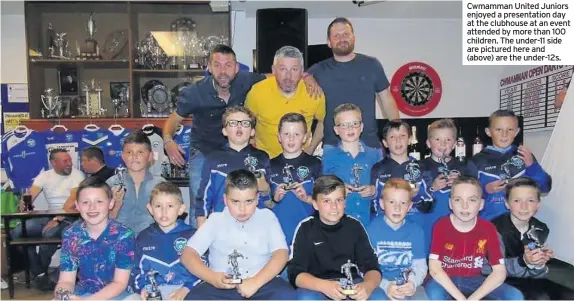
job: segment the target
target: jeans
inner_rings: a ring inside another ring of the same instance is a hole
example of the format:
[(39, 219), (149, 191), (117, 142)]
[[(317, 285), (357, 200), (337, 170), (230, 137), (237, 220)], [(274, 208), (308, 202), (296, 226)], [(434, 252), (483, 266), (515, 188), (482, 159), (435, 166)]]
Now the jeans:
[(190, 179), (189, 186), (190, 203), (189, 206), (189, 224), (197, 229), (195, 214), (195, 203), (201, 181), (202, 169), (205, 159), (204, 155), (200, 151), (193, 147), (190, 147), (189, 154), (189, 181)]
[[(51, 244), (47, 245), (39, 245), (39, 252), (36, 252), (36, 246), (28, 246), (27, 249), (29, 264), (32, 275), (36, 276), (47, 271), (52, 258), (58, 247), (56, 244)], [(26, 220), (26, 227), (27, 237), (34, 238), (60, 238), (64, 229), (65, 229), (71, 224), (66, 219), (59, 223), (59, 225), (44, 232), (42, 232), (43, 228), (52, 218), (34, 218)], [(12, 239), (17, 239), (22, 237), (22, 223), (13, 229), (11, 233)], [(24, 251), (25, 248), (19, 249)]]
[[(483, 276), (475, 276), (473, 277), (450, 277), (452, 281), (462, 294), (468, 297), (476, 291), (483, 283), (486, 278)], [(523, 294), (517, 289), (507, 284), (504, 283), (485, 296), (485, 298), (496, 300), (524, 300)], [(449, 293), (442, 286), (431, 277), (424, 286), (429, 300), (451, 300), (452, 298)]]
[[(320, 292), (301, 288), (297, 288), (297, 300), (331, 300), (327, 296)], [(385, 293), (380, 287), (376, 287), (370, 295), (368, 300), (389, 300), (388, 296)], [(356, 279), (354, 284), (360, 283), (364, 280), (361, 279)], [(351, 298), (346, 298), (349, 299)]]

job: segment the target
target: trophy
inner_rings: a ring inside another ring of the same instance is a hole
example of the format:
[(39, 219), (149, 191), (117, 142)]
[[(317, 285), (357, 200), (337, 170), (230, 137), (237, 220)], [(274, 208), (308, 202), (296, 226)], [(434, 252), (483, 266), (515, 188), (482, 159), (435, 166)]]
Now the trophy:
[(405, 268), (407, 269), (402, 269), (401, 272), (400, 276), (397, 277), (396, 282), (395, 280), (396, 285), (403, 285), (408, 282), (408, 279), (411, 273), (413, 273), (415, 272), (411, 269), (413, 268)]
[(412, 161), (407, 164), (406, 169), (406, 173), (405, 178), (409, 183), (412, 189), (416, 189), (416, 183), (421, 173), (420, 170), (418, 163)]
[(49, 56), (50, 57), (54, 57), (55, 55), (55, 51), (56, 47), (55, 42), (55, 32), (54, 32), (52, 23), (50, 22), (48, 25), (47, 34), (46, 47), (44, 50)]
[(538, 233), (543, 231), (543, 229), (535, 227), (534, 225), (531, 225), (529, 229), (526, 233), (527, 238), (531, 241), (528, 243), (528, 247), (531, 251), (538, 248), (542, 248), (540, 249), (544, 250), (544, 241), (541, 240)]
[(348, 296), (350, 295), (354, 295), (356, 292), (354, 286), (352, 271), (353, 267), (354, 268), (356, 269), (358, 274), (360, 273), (358, 266), (350, 261), (351, 260), (347, 260), (347, 262), (341, 266), (341, 273), (347, 278), (341, 278), (340, 280), (340, 284), (343, 290), (343, 293)]
[(509, 180), (513, 178), (511, 170), (512, 165), (513, 166), (519, 168), (523, 168), (524, 162), (518, 155), (514, 155), (501, 165), (501, 168), (503, 172), (500, 176), (501, 179), (505, 181), (506, 184), (508, 184)]
[(60, 287), (58, 287), (56, 291), (56, 300), (71, 300), (72, 293), (70, 290)]
[(56, 33), (56, 39), (54, 40), (55, 50), (50, 52), (55, 52), (53, 56), (53, 57), (63, 59), (68, 59), (67, 55), (68, 51), (67, 46), (68, 48), (68, 41), (64, 37), (68, 34), (64, 32), (62, 33)]
[(244, 164), (250, 172), (254, 173), (254, 174), (256, 178), (260, 178), (262, 175), (262, 173), (256, 169), (258, 162), (257, 158), (254, 157), (249, 154), (248, 155), (244, 160)]
[(104, 90), (98, 85), (96, 85), (95, 79), (92, 79), (89, 84), (89, 85), (82, 83), (83, 87), (83, 91), (85, 92), (86, 96), (86, 104), (85, 102), (86, 110), (86, 115), (89, 117), (96, 117), (102, 115), (103, 111), (101, 105), (102, 91)]
[(95, 13), (91, 13), (89, 18), (86, 24), (86, 31), (89, 37), (85, 41), (85, 50), (80, 54), (81, 58), (86, 59), (99, 59), (99, 49), (97, 41), (94, 38), (94, 34), (97, 32), (96, 23), (94, 19)]
[[(61, 111), (61, 101), (59, 98), (59, 96), (55, 95), (54, 89), (50, 88), (44, 90), (45, 94), (46, 95), (41, 95), (41, 101), (44, 108), (43, 108), (47, 114), (46, 118), (53, 118), (58, 117), (59, 114), (58, 111)], [(42, 117), (44, 118), (44, 113), (42, 113)]]
[(167, 161), (163, 161), (161, 164), (161, 176), (165, 178), (171, 178), (172, 176), (171, 164)]
[(123, 166), (119, 165), (115, 170), (115, 174), (117, 177), (117, 181), (116, 185), (119, 185), (124, 191), (126, 190), (125, 185), (126, 176), (127, 172), (127, 168)]
[(245, 257), (241, 254), (235, 249), (234, 248), (233, 252), (228, 255), (228, 263), (231, 267), (228, 269), (228, 273), (227, 273), (230, 277), (230, 283), (233, 284), (238, 284), (242, 283), (242, 279), (240, 278), (241, 274), (239, 271), (238, 258), (243, 258)]
[(361, 186), (360, 183), (360, 172), (364, 170), (359, 164), (354, 164), (352, 168), (353, 182), (353, 187), (357, 189)]
[(149, 286), (146, 286), (148, 293), (146, 300), (162, 300), (162, 296), (157, 283), (155, 279), (155, 277), (158, 272), (154, 270), (150, 270), (147, 274), (147, 277), (150, 284)]
[(450, 174), (450, 170), (447, 163), (445, 159), (446, 156), (443, 154), (442, 156), (438, 158), (438, 161), (442, 168), (438, 168), (441, 169), (440, 172), (443, 178), (444, 176), (447, 180)]
[[(111, 103), (113, 104), (114, 108), (114, 113), (113, 117), (118, 119), (119, 115), (119, 110), (125, 105), (129, 103), (129, 89), (124, 87), (125, 88), (121, 88), (121, 90), (119, 94), (119, 98), (111, 99)], [(129, 117), (129, 109), (126, 108), (126, 112), (124, 116), (125, 117)]]
[(285, 183), (285, 190), (289, 190), (293, 189), (296, 184), (293, 177), (291, 173), (291, 169), (295, 169), (293, 165), (285, 165), (282, 171), (283, 175), (283, 180)]

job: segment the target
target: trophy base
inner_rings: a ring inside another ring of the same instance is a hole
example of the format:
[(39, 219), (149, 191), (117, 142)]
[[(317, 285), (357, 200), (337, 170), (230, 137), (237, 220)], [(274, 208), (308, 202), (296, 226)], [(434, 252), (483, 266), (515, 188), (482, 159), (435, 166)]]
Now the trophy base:
[(242, 279), (238, 278), (233, 278), (229, 280), (229, 283), (232, 284), (240, 284), (242, 283)]
[(343, 294), (348, 296), (353, 295), (357, 294), (356, 293), (356, 290), (352, 288), (343, 288)]
[(416, 188), (416, 184), (412, 183), (409, 183), (409, 184), (411, 188), (411, 189), (415, 189)]
[(186, 65), (186, 69), (190, 70), (191, 69), (199, 69), (200, 67), (200, 65), (196, 63), (191, 63)]
[(173, 64), (169, 66), (170, 70), (178, 70), (179, 69), (179, 65), (173, 65)]
[(285, 184), (284, 190), (289, 191), (287, 190), (291, 190), (295, 188), (296, 183), (289, 183)]
[(253, 172), (256, 178), (261, 178), (262, 174), (260, 171), (257, 171)]

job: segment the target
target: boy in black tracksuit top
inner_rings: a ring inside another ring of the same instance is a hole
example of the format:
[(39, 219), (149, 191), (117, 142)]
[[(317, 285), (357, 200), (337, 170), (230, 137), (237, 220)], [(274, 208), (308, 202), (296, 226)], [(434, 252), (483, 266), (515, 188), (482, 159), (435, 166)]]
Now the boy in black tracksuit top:
[[(574, 291), (547, 279), (549, 270), (547, 263), (553, 256), (553, 252), (547, 245), (542, 248), (534, 243), (534, 236), (540, 244), (544, 244), (549, 234), (549, 230), (546, 224), (540, 221), (533, 216), (538, 210), (540, 203), (540, 190), (534, 180), (527, 178), (518, 178), (510, 181), (506, 188), (506, 207), (510, 208), (510, 213), (504, 214), (496, 218), (492, 222), (496, 227), (502, 242), (507, 273), (506, 283), (519, 289), (524, 295), (526, 300), (574, 300)], [(483, 272), (490, 273), (490, 268), (486, 265)], [(529, 234), (529, 230), (536, 235)]]
[(381, 276), (378, 260), (371, 246), (365, 229), (359, 221), (344, 214), (346, 198), (344, 181), (337, 177), (329, 174), (315, 179), (312, 196), (313, 206), (317, 211), (314, 215), (302, 221), (296, 229), (292, 249), (291, 259), (288, 266), (289, 281), (297, 290), (298, 299), (310, 300), (331, 299), (341, 300), (346, 298), (339, 280), (346, 277), (342, 272), (342, 266), (349, 261), (357, 266), (363, 278), (352, 269), (355, 294), (348, 297), (358, 300), (384, 300), (388, 299), (383, 290), (379, 288)]

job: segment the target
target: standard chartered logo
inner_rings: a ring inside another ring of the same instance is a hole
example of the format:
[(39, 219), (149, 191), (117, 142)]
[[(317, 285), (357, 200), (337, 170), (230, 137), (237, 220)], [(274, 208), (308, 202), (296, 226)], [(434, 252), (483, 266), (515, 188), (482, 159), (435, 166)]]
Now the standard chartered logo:
[(474, 268), (482, 268), (484, 261), (485, 260), (481, 257), (476, 257), (474, 260)]

